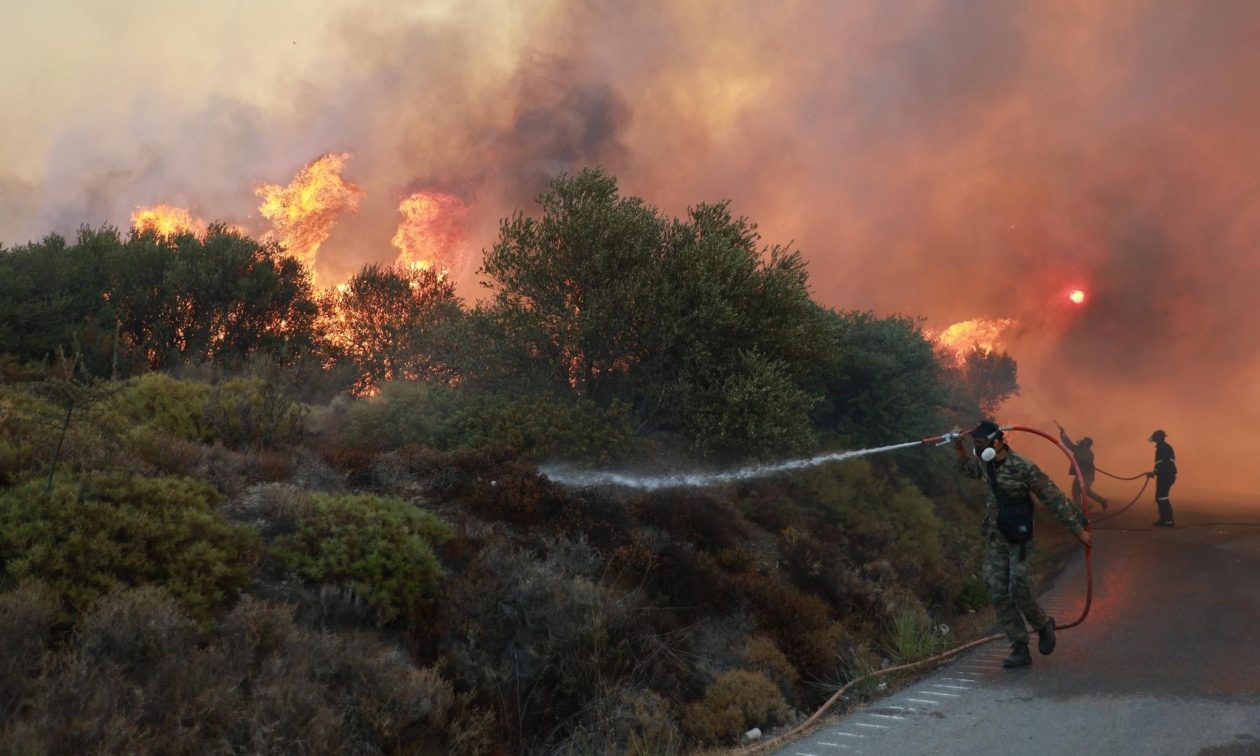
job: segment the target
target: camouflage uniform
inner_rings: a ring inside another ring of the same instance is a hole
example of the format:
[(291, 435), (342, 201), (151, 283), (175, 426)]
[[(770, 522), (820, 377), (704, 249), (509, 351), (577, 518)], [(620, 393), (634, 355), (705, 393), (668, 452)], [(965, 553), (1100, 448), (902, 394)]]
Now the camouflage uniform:
[(997, 528), (998, 502), (989, 484), (985, 465), (993, 467), (997, 484), (1003, 491), (1019, 497), (1030, 491), (1075, 535), (1084, 529), (1085, 519), (1080, 511), (1037, 466), (1009, 450), (1005, 461), (985, 463), (973, 457), (961, 461), (964, 473), (973, 478), (986, 481), (986, 515), (983, 526), (986, 549), (983, 573), (999, 621), (1012, 645), (1026, 645), (1030, 637), (1024, 619), (1036, 629), (1041, 629), (1048, 621), (1047, 615), (1034, 598), (1031, 571), (1027, 560), (1032, 541), (1022, 544), (1011, 543)]

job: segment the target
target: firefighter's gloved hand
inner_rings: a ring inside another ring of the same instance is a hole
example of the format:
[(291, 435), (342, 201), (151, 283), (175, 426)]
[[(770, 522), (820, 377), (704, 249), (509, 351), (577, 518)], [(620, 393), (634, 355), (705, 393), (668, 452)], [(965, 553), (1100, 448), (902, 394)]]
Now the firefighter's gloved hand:
[(1155, 476), (1155, 471), (1151, 471), (1146, 473), (1146, 477), (1149, 479), (1153, 479)]

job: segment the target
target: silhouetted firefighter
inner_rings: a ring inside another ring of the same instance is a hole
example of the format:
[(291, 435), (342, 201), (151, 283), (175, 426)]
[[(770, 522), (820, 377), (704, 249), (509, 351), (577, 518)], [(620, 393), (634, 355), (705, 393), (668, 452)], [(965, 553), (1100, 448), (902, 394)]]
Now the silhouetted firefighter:
[(1157, 527), (1175, 527), (1173, 513), (1169, 497), (1171, 487), (1175, 482), (1177, 474), (1174, 449), (1166, 442), (1166, 434), (1164, 430), (1155, 430), (1147, 440), (1155, 444), (1155, 456), (1154, 469), (1147, 474), (1148, 478), (1154, 477), (1156, 481), (1156, 500), (1160, 518), (1152, 524)]
[[(1073, 442), (1062, 426), (1058, 426), (1060, 439), (1063, 443), (1072, 453), (1084, 479), (1083, 484), (1087, 495), (1101, 506), (1105, 511), (1108, 506), (1107, 500), (1093, 491), (1092, 488), (1096, 473), (1094, 462), (1093, 439), (1087, 436), (1081, 438), (1079, 442)], [(1072, 497), (1074, 502), (1079, 500), (1082, 482), (1075, 477), (1075, 468), (1070, 468), (1069, 472), (1073, 477)]]

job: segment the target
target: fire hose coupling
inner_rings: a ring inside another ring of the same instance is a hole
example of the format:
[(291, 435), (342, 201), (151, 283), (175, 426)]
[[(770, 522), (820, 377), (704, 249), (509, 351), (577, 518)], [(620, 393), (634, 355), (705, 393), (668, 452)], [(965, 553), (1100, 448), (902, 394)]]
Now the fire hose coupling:
[(929, 445), (942, 446), (961, 439), (963, 436), (962, 432), (950, 431), (940, 435), (924, 438), (922, 444)]

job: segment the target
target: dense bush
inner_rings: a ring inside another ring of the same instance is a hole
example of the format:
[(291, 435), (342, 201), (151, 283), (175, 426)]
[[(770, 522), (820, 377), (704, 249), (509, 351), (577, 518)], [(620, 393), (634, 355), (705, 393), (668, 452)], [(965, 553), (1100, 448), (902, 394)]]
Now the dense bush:
[(197, 381), (176, 379), (161, 373), (150, 373), (120, 384), (118, 389), (92, 416), (93, 422), (107, 430), (129, 436), (137, 443), (143, 444), (155, 436), (159, 438), (172, 436), (190, 442), (219, 442), (233, 448), (276, 445), (296, 441), (303, 431), (304, 409), (278, 389), (275, 383), (257, 378), (233, 378), (213, 386)]
[(626, 453), (633, 437), (625, 407), (616, 403), (604, 410), (587, 401), (563, 401), (536, 395), (500, 396), (414, 381), (385, 382), (379, 396), (356, 402), (346, 412), (344, 438), (346, 443), (367, 448), (392, 449), (412, 444), (421, 444), (444, 450), (493, 447), (510, 450), (532, 461), (554, 458), (579, 461), (605, 462)]
[(203, 409), (204, 424), (210, 440), (221, 442), (230, 447), (239, 448), (264, 446), (269, 447), (293, 442), (300, 438), (304, 430), (305, 409), (277, 388), (276, 383), (256, 378), (235, 378), (215, 386)]
[(420, 612), (422, 602), (433, 594), (441, 573), (433, 548), (449, 537), (449, 530), (433, 515), (407, 502), (370, 495), (341, 495), (313, 494), (310, 509), (297, 513), (294, 531), (277, 538), (269, 551), (287, 569), (313, 582), (343, 584), (373, 607), (382, 624), (400, 617), (413, 618)]
[(57, 459), (59, 470), (86, 470), (125, 466), (129, 460), (119, 457), (117, 440), (90, 421), (109, 392), (108, 386), (84, 385), (61, 379), (50, 379), (20, 386), (0, 386), (0, 483), (12, 483), (37, 471), (46, 475), (50, 465)]
[(0, 638), (4, 638), (6, 647), (0, 657), (0, 721), (9, 721), (17, 712), (22, 702), (32, 690), (45, 662), (45, 655), (53, 642), (53, 632), (61, 612), (59, 597), (52, 591), (39, 583), (24, 583), (13, 590), (0, 595)]
[(706, 691), (703, 700), (687, 705), (684, 726), (688, 733), (709, 744), (731, 742), (754, 725), (766, 728), (786, 721), (788, 708), (777, 686), (758, 671), (734, 670), (719, 677)]
[[(68, 647), (59, 650), (30, 643), (23, 688), (5, 688), (0, 694), (22, 697), (17, 715), (0, 721), (0, 750), (9, 753), (269, 753), (355, 754), (459, 752), (458, 742), (444, 747), (444, 732), (469, 725), (451, 719), (460, 716), (451, 685), (433, 670), (413, 665), (399, 649), (365, 633), (325, 634), (296, 626), (291, 608), (245, 598), (231, 613), (208, 629), (200, 628), (165, 592), (151, 587), (113, 592), (94, 605)], [(0, 596), (0, 619), (5, 629), (37, 631), (48, 623), (38, 606), (21, 609), (22, 620), (14, 624), (15, 608), (35, 594), (25, 590)]]
[(350, 404), (344, 411), (344, 418), (336, 418), (335, 422), (344, 423), (343, 434), (345, 443), (357, 447), (380, 449), (393, 449), (412, 444), (421, 444), (442, 449), (449, 448), (452, 444), (454, 416), (464, 404), (464, 394), (456, 389), (424, 382), (399, 380), (382, 383), (378, 396), (361, 399)]
[(902, 579), (915, 586), (931, 590), (936, 587), (943, 556), (941, 537), (942, 523), (936, 515), (932, 502), (891, 472), (861, 459), (818, 468), (794, 478), (792, 496), (801, 501), (814, 502), (813, 510), (818, 522), (834, 532), (844, 545), (846, 553), (859, 564), (880, 559), (890, 561)]
[(28, 394), (0, 385), (0, 485), (11, 484), (34, 467), (37, 454), (47, 445), (52, 434), (50, 424), (58, 413), (55, 407)]
[(92, 474), (80, 477), (59, 476), (49, 496), (42, 481), (29, 482), (0, 493), (0, 552), (6, 580), (37, 579), (55, 590), (73, 613), (83, 609), (95, 598), (117, 586), (162, 584), (191, 612), (203, 618), (212, 607), (232, 597), (249, 582), (250, 569), (258, 554), (257, 536), (249, 529), (227, 523), (214, 508), (220, 496), (211, 486), (190, 479), (130, 477), (118, 475)]
[(601, 561), (598, 554), (579, 543), (556, 543), (547, 556), (540, 558), (498, 542), (490, 544), (450, 585), (441, 605), (443, 668), (458, 685), (476, 690), (484, 700), (494, 702), (504, 738), (517, 752), (546, 746), (561, 726), (582, 720), (592, 701), (625, 685), (639, 658), (634, 649), (632, 598), (599, 580)]
[(189, 441), (210, 441), (204, 422), (205, 406), (211, 395), (211, 387), (204, 383), (177, 379), (161, 373), (150, 373), (124, 382), (118, 391), (102, 408), (96, 419), (98, 423), (120, 433), (142, 429), (158, 431)]
[(475, 398), (467, 404), (456, 420), (454, 444), (473, 448), (496, 446), (508, 448), (533, 461), (556, 459), (580, 461), (607, 462), (625, 455), (631, 446), (632, 432), (626, 407), (615, 402), (608, 408), (600, 408), (590, 401), (561, 401), (538, 396), (504, 397), (486, 395)]

